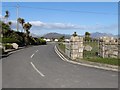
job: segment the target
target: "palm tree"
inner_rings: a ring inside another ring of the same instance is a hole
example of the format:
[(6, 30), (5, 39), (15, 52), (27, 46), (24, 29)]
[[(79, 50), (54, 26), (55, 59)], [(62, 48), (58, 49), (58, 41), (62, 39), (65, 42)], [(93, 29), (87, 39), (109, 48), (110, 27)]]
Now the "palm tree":
[(12, 24), (12, 23), (10, 20), (7, 24), (9, 25), (10, 28)]
[(10, 15), (8, 10), (6, 11), (5, 10), (5, 15), (4, 18), (6, 19), (6, 23)]
[[(22, 26), (23, 29), (23, 23), (24, 25), (25, 21), (23, 18), (19, 18), (17, 19), (18, 21)], [(22, 33), (22, 30), (21, 31)], [(24, 30), (24, 32), (25, 32), (25, 31)]]
[(30, 31), (29, 31), (32, 26), (29, 22), (24, 24), (23, 23), (23, 27), (26, 32), (25, 39), (27, 46), (29, 43), (29, 37)]
[(92, 35), (88, 32), (85, 32), (85, 40), (87, 41), (91, 40), (90, 35)]
[(75, 31), (73, 35), (74, 37), (78, 35), (77, 34)]
[(85, 32), (85, 35), (86, 37), (90, 37), (90, 33), (89, 32)]
[(10, 22), (9, 20), (8, 25), (11, 26), (12, 24), (11, 20)]

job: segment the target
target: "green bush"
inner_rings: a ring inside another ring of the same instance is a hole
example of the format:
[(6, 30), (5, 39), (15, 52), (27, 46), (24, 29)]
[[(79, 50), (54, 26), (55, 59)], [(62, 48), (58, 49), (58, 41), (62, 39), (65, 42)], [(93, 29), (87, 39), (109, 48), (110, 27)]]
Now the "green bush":
[(41, 45), (46, 45), (46, 41), (42, 39), (39, 39)]
[(10, 44), (4, 44), (5, 49), (13, 49), (13, 46)]
[(14, 38), (2, 38), (2, 43), (19, 43), (19, 40), (17, 40)]

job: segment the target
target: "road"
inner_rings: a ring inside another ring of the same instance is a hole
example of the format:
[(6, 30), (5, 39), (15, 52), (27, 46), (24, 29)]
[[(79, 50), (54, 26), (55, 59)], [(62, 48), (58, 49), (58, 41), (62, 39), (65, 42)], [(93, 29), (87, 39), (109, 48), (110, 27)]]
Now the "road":
[(109, 71), (92, 68), (78, 65), (75, 65), (64, 61), (55, 53), (54, 48), (54, 44), (49, 44), (47, 45), (39, 46), (35, 46), (24, 49), (21, 50), (15, 53), (14, 53), (6, 58), (3, 58), (2, 63), (2, 79), (3, 79), (2, 83), (2, 87), (5, 88), (117, 88), (118, 86), (118, 73), (116, 72)]

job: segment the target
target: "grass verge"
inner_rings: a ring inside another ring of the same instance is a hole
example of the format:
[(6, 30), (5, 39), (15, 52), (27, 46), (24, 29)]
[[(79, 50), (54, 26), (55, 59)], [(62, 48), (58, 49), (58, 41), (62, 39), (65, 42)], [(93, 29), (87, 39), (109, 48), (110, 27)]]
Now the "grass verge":
[(62, 43), (58, 43), (58, 46), (60, 49), (61, 50), (64, 52), (65, 52), (65, 45)]
[(120, 64), (120, 59), (114, 58), (107, 58), (95, 57), (91, 58), (93, 57), (89, 58), (85, 58), (83, 59), (89, 61), (94, 62), (101, 63), (113, 65), (117, 65), (118, 66), (119, 65), (120, 66), (119, 62)]

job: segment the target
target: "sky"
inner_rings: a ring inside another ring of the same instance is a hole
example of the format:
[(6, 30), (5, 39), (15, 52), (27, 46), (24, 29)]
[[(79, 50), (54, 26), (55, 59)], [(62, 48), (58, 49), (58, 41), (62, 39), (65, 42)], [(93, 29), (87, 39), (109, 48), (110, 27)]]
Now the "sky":
[[(16, 29), (16, 18), (17, 18), (16, 14), (17, 8), (16, 10), (16, 5), (20, 6), (19, 7), (19, 17), (24, 18), (26, 22), (30, 22), (32, 25), (30, 32), (38, 35), (42, 35), (47, 33), (54, 32), (64, 34), (71, 34), (76, 31), (79, 35), (85, 35), (83, 34), (87, 31), (91, 33), (96, 32), (107, 33), (111, 33), (115, 35), (119, 34), (118, 33), (118, 3), (116, 2), (16, 2), (3, 2), (2, 5), (2, 16), (6, 15), (5, 14), (6, 9), (7, 10), (10, 12), (10, 16), (8, 20), (8, 21), (12, 21), (13, 23), (11, 27), (14, 29)], [(19, 29), (21, 29), (21, 24), (20, 27)]]

